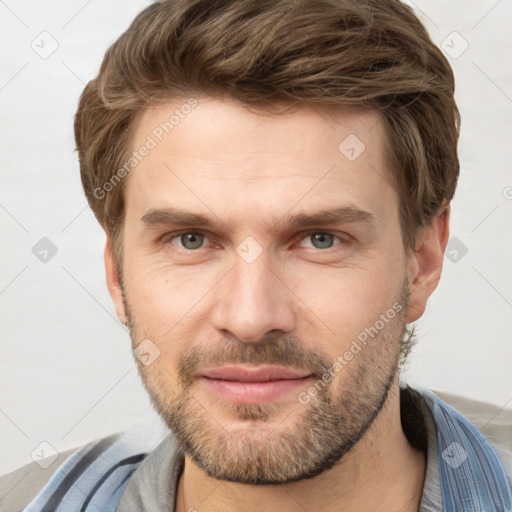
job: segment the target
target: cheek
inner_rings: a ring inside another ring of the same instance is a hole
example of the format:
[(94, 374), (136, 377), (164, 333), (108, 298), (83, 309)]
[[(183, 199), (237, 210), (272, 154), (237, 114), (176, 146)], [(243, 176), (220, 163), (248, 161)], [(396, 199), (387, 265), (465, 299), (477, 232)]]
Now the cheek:
[(315, 325), (326, 335), (339, 340), (346, 340), (369, 325), (371, 325), (399, 299), (404, 275), (398, 264), (394, 269), (384, 261), (383, 263), (370, 262), (363, 265), (340, 269), (324, 269), (308, 275), (301, 273), (290, 274), (287, 280), (294, 285), (290, 286), (302, 303), (303, 314), (307, 319), (306, 324)]
[(169, 327), (186, 315), (202, 297), (207, 295), (218, 279), (218, 271), (206, 265), (184, 266), (174, 266), (162, 261), (132, 255), (131, 259), (125, 264), (125, 281), (127, 293), (131, 299), (130, 303), (141, 321), (151, 320), (154, 326)]

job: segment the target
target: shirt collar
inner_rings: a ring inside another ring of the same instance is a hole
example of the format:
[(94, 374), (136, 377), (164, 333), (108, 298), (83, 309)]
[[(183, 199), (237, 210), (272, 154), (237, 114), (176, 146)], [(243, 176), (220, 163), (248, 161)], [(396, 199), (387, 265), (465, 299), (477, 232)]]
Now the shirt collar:
[(496, 452), (480, 431), (461, 414), (430, 391), (422, 391), (423, 400), (428, 409), (424, 414), (429, 434), (429, 445), (426, 481), (424, 487), (425, 511), (440, 510), (439, 508), (430, 508), (439, 498), (439, 490), (442, 503), (437, 503), (443, 510), (471, 512), (484, 511), (488, 512), (512, 510), (512, 490), (504, 467)]

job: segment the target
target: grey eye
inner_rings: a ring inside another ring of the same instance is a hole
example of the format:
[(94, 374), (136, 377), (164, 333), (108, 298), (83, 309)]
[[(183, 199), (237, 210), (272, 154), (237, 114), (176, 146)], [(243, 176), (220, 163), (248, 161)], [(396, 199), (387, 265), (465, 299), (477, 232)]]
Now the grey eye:
[(323, 249), (332, 247), (334, 239), (334, 235), (327, 233), (317, 233), (310, 235), (310, 239), (314, 247), (319, 249)]
[(180, 241), (184, 248), (192, 250), (200, 248), (203, 243), (204, 239), (205, 238), (203, 234), (190, 232), (192, 233), (185, 233), (180, 236)]

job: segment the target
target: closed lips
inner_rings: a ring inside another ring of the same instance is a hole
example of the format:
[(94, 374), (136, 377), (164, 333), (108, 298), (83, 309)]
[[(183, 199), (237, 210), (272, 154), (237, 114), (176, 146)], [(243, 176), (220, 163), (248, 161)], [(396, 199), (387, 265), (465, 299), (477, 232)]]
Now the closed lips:
[(219, 368), (209, 369), (201, 373), (202, 377), (212, 379), (243, 382), (262, 382), (280, 380), (302, 379), (311, 375), (310, 373), (296, 371), (289, 368), (273, 366), (261, 367), (252, 367), (227, 366)]

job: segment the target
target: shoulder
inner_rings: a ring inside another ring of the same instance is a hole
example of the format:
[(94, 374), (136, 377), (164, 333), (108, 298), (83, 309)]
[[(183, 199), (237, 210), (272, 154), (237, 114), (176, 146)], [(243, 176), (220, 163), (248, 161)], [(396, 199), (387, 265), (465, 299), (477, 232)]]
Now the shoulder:
[[(90, 441), (78, 448), (61, 453), (57, 464), (53, 464), (45, 470), (36, 463), (29, 464), (0, 478), (0, 511), (12, 512), (16, 511), (37, 512), (49, 510), (60, 512), (72, 510), (80, 510), (94, 499), (94, 504), (101, 509), (112, 509), (136, 469), (143, 459), (168, 435), (169, 431), (157, 417), (150, 422), (146, 420), (126, 430)], [(40, 466), (45, 466), (44, 461), (39, 461)]]
[[(429, 482), (435, 482), (430, 487), (430, 492), (436, 503), (442, 503), (442, 510), (512, 510), (512, 411), (494, 405), (451, 394), (424, 389), (414, 389), (415, 398), (422, 406), (422, 414), (428, 425), (428, 440), (429, 444), (427, 470), (431, 469)], [(432, 510), (426, 506), (425, 510)]]
[(438, 391), (433, 393), (470, 421), (484, 436), (493, 447), (498, 454), (506, 470), (508, 475), (512, 475), (512, 410), (489, 403)]
[(489, 425), (493, 426), (500, 425), (504, 425), (508, 424), (509, 428), (512, 424), (512, 409), (508, 409), (504, 406), (500, 406), (489, 403), (476, 400), (470, 398), (434, 390), (434, 394), (460, 412), (479, 428)]
[(10, 473), (0, 476), (0, 511), (13, 512), (21, 511), (34, 498), (41, 488), (43, 488), (62, 463), (71, 455), (79, 449), (79, 447), (60, 453), (58, 459), (50, 465), (51, 458), (42, 459), (39, 463), (33, 462), (25, 465)]

